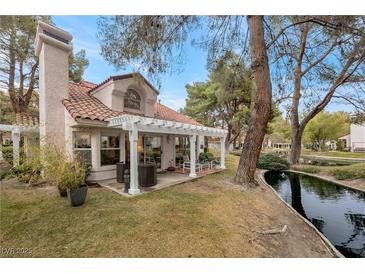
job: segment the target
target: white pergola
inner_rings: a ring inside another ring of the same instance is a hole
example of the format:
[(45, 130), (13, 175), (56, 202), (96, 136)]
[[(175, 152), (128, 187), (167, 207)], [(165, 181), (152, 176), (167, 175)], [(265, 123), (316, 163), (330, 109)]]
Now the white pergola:
[(225, 169), (225, 139), (227, 134), (227, 130), (182, 123), (140, 116), (123, 114), (123, 115), (108, 119), (108, 127), (115, 128), (119, 128), (129, 132), (130, 148), (130, 186), (129, 193), (133, 195), (139, 193), (140, 191), (138, 187), (138, 160), (137, 151), (138, 133), (143, 132), (167, 134), (180, 135), (189, 136), (190, 142), (190, 177), (196, 177), (196, 142), (197, 136), (203, 136), (220, 137), (220, 168)]
[(13, 144), (13, 166), (15, 166), (19, 165), (20, 155), (20, 141), (21, 133), (24, 132), (35, 132), (39, 130), (39, 127), (37, 126), (14, 125), (0, 124), (0, 131), (9, 132), (11, 132), (11, 137)]

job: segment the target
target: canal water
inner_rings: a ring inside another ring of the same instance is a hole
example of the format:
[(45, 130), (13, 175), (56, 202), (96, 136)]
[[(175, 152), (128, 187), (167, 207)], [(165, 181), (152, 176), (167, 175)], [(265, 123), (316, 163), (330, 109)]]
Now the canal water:
[(365, 257), (365, 192), (355, 190), (310, 176), (290, 172), (286, 173), (273, 171), (265, 172), (265, 181), (274, 188), (279, 195), (299, 213), (313, 224), (321, 233), (325, 235), (334, 246), (346, 257)]

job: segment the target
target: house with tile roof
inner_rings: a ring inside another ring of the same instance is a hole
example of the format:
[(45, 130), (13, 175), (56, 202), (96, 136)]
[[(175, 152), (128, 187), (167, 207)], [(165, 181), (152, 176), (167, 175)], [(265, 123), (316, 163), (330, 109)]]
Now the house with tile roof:
[(160, 103), (158, 99), (159, 91), (146, 79), (140, 73), (135, 73), (113, 76), (98, 84), (85, 81), (78, 83), (69, 82), (68, 75), (68, 57), (72, 49), (72, 36), (68, 32), (40, 21), (37, 31), (35, 52), (39, 59), (39, 130), (41, 147), (51, 140), (72, 157), (79, 156), (88, 161), (92, 164), (92, 172), (88, 179), (97, 181), (116, 178), (116, 164), (120, 162), (127, 163), (130, 167), (130, 183), (129, 194), (136, 194), (140, 192), (138, 184), (138, 168), (141, 163), (152, 163), (156, 165), (158, 170), (164, 170), (172, 166), (176, 166), (178, 160), (188, 154), (190, 177), (196, 177), (197, 159), (204, 146), (204, 136), (219, 137), (221, 145), (220, 168), (225, 168), (224, 155), (224, 142), (227, 132), (223, 129), (206, 127), (194, 120)]
[(343, 142), (343, 147), (353, 152), (365, 152), (365, 123), (363, 124), (357, 124), (351, 123), (350, 128), (350, 133), (339, 138), (337, 139), (342, 142)]

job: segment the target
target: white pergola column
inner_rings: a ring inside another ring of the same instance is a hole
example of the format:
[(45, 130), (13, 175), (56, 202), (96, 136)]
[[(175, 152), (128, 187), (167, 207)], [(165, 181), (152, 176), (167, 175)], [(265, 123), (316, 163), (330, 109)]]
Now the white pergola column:
[(190, 143), (190, 172), (189, 176), (192, 177), (197, 177), (196, 170), (196, 139), (197, 139), (195, 134), (190, 136), (189, 135)]
[(198, 156), (201, 155), (199, 154), (204, 152), (204, 136), (202, 135), (198, 135), (198, 147), (197, 152), (198, 150)]
[(138, 154), (137, 150), (138, 138), (138, 131), (137, 127), (135, 123), (132, 123), (132, 126), (130, 132), (129, 130), (130, 150), (130, 183), (129, 194), (134, 195), (140, 193), (140, 191), (138, 185)]
[(93, 130), (91, 134), (91, 157), (92, 169), (99, 169), (101, 165), (101, 135), (100, 130)]
[(221, 150), (220, 159), (220, 168), (224, 169), (225, 167), (225, 137), (221, 137), (220, 140), (220, 146)]
[(125, 163), (126, 159), (125, 142), (125, 132), (121, 132), (119, 135), (119, 139), (120, 153), (120, 162), (121, 162)]
[(17, 166), (19, 165), (20, 157), (20, 131), (17, 129), (13, 129), (11, 133), (13, 145), (13, 166)]

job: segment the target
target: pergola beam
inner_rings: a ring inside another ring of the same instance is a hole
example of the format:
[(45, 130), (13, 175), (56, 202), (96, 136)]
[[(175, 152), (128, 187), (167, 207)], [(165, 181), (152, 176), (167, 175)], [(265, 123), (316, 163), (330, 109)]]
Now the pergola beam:
[(132, 128), (132, 124), (136, 125), (139, 131), (158, 133), (168, 133), (180, 135), (186, 135), (201, 134), (205, 136), (216, 137), (226, 137), (227, 131), (223, 129), (219, 129), (208, 127), (201, 126), (182, 123), (178, 122), (170, 121), (147, 117), (142, 117), (134, 115), (123, 115), (121, 116), (115, 117), (108, 119), (108, 127), (121, 128), (130, 131)]

